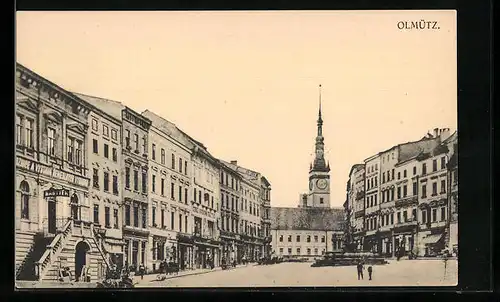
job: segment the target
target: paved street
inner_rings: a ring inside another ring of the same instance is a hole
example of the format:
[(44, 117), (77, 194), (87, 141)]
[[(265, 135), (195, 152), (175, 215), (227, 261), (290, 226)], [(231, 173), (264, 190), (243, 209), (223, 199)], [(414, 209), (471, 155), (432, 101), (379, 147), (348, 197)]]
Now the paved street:
[(397, 261), (393, 260), (388, 264), (380, 266), (374, 266), (373, 280), (369, 282), (366, 270), (364, 280), (358, 281), (355, 267), (320, 267), (316, 268), (310, 267), (310, 263), (284, 263), (266, 266), (251, 265), (230, 270), (217, 271), (196, 275), (186, 276), (162, 281), (144, 280), (135, 286), (140, 287), (260, 287), (319, 286), (454, 286), (458, 281), (458, 266), (456, 260), (449, 260), (445, 275), (444, 264), (443, 260), (411, 260)]

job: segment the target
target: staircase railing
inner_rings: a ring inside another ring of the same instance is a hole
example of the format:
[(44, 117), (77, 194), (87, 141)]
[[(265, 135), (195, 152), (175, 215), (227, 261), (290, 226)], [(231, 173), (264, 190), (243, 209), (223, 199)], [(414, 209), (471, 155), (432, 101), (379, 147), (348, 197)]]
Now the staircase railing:
[(105, 263), (108, 270), (112, 269), (111, 268), (111, 264), (109, 262), (105, 252), (102, 250), (105, 248), (101, 246), (101, 243), (98, 239), (97, 241), (96, 235), (94, 231), (94, 227), (92, 224), (90, 229), (91, 233), (91, 236), (96, 245), (98, 250), (102, 257)]
[(72, 232), (73, 220), (69, 220), (64, 226), (61, 233), (57, 234), (53, 241), (48, 245), (46, 250), (42, 256), (39, 261), (35, 262), (35, 273), (39, 281), (45, 276), (46, 270), (49, 265), (53, 263), (64, 246), (66, 239)]

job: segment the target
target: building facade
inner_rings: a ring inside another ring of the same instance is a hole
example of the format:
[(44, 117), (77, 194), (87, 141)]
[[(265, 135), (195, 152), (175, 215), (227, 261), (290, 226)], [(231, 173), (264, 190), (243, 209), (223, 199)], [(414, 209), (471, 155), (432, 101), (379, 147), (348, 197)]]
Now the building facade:
[(349, 175), (349, 179), (347, 183), (347, 187), (346, 202), (344, 206), (346, 213), (346, 242), (352, 244), (351, 249), (354, 250), (361, 250), (362, 245), (364, 218), (364, 195), (365, 185), (364, 181), (365, 169), (363, 164), (356, 164), (351, 169)]
[[(377, 154), (365, 160), (366, 180), (365, 179), (364, 209), (365, 221), (362, 233), (362, 249), (383, 255), (387, 257), (418, 255), (435, 255), (444, 248), (447, 241), (450, 251), (455, 243), (449, 236), (457, 239), (455, 230), (451, 227), (453, 219), (448, 219), (448, 213), (457, 212), (452, 203), (447, 203), (451, 199), (452, 193), (453, 163), (447, 164), (457, 148), (456, 139), (456, 133), (450, 137), (449, 128), (440, 129), (436, 128), (432, 134), (429, 133), (419, 141), (400, 144)], [(355, 202), (346, 202), (346, 213), (352, 212), (356, 207)], [(349, 183), (347, 195), (352, 197), (353, 185)], [(352, 170), (349, 180), (352, 181)]]
[(90, 180), (89, 176), (88, 141), (88, 120), (92, 107), (74, 95), (21, 65), (16, 65), (16, 92), (15, 97), (16, 131), (16, 196), (15, 203), (16, 279), (25, 280), (58, 280), (61, 268), (68, 268), (77, 279), (98, 280), (99, 262), (107, 263), (100, 248), (91, 215), (92, 206), (89, 197)]

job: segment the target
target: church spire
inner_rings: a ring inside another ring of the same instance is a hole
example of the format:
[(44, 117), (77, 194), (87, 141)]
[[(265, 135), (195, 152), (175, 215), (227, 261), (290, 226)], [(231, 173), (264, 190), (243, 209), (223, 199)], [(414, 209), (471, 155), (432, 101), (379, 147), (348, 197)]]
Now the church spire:
[(330, 170), (325, 161), (324, 156), (324, 138), (322, 134), (322, 129), (323, 121), (322, 117), (321, 90), (321, 83), (319, 86), (319, 107), (317, 125), (317, 134), (315, 148), (315, 157), (313, 165), (311, 171), (328, 171)]

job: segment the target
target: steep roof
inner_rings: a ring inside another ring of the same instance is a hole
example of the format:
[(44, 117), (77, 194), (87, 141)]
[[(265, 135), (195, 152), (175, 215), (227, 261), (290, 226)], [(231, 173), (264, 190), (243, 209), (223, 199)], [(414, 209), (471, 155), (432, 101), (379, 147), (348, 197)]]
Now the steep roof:
[(146, 110), (140, 114), (146, 117), (152, 121), (152, 125), (160, 130), (188, 149), (194, 148), (195, 144), (195, 140), (191, 138), (178, 128), (175, 124), (152, 112), (148, 110)]
[(118, 120), (122, 120), (122, 111), (125, 107), (121, 102), (115, 101), (108, 99), (92, 96), (86, 95), (81, 93), (71, 92), (76, 96), (94, 106)]
[(365, 165), (363, 164), (356, 164), (352, 166), (350, 171), (349, 174), (349, 175), (353, 175), (351, 174), (355, 171), (359, 171), (357, 170), (364, 168)]
[(299, 208), (277, 207), (271, 207), (271, 229), (278, 230), (311, 230), (340, 231), (345, 220), (344, 211), (342, 208), (329, 208), (325, 209), (315, 208)]

